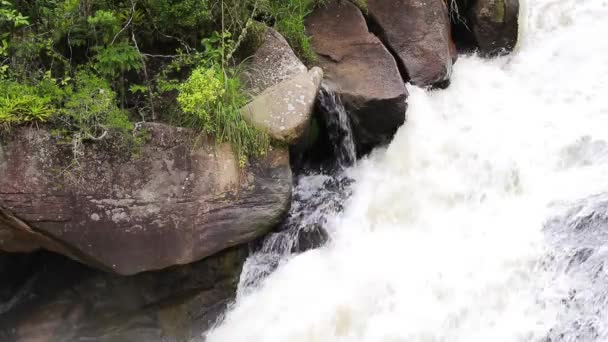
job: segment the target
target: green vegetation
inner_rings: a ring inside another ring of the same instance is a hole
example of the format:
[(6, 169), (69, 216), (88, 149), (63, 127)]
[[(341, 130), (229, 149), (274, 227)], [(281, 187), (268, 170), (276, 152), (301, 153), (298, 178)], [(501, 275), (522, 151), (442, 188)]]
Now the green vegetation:
[(51, 96), (42, 92), (40, 87), (31, 86), (8, 80), (0, 80), (0, 110), (0, 128), (8, 129), (10, 126), (15, 125), (33, 122), (44, 122), (48, 121), (54, 112)]
[(315, 60), (304, 27), (304, 18), (318, 4), (318, 0), (28, 0), (0, 1), (0, 131), (5, 132), (18, 125), (49, 125), (57, 134), (81, 147), (84, 141), (133, 141), (133, 126), (138, 121), (163, 121), (198, 128), (201, 132), (214, 135), (218, 142), (231, 142), (235, 147), (242, 162), (249, 156), (263, 154), (269, 146), (268, 137), (247, 125), (238, 111), (248, 100), (241, 88), (234, 59), (248, 30), (263, 31), (263, 26), (255, 23), (260, 21), (282, 33), (302, 59), (309, 62)]
[(200, 67), (194, 70), (189, 78), (179, 87), (180, 93), (177, 99), (184, 113), (188, 114), (187, 119), (191, 120), (190, 126), (199, 126), (203, 132), (213, 134), (219, 142), (227, 141), (233, 143), (237, 150), (241, 166), (245, 161), (247, 155), (261, 155), (265, 153), (269, 145), (269, 139), (267, 135), (260, 132), (247, 124), (241, 115), (240, 108), (247, 103), (247, 98), (242, 91), (239, 78), (217, 66), (210, 67)]
[(367, 0), (351, 0), (354, 4), (366, 14), (368, 13), (368, 7)]
[(310, 62), (315, 61), (315, 55), (310, 45), (309, 37), (305, 35), (304, 19), (312, 10), (317, 5), (322, 5), (324, 1), (314, 0), (289, 1), (283, 0), (267, 0), (265, 9), (276, 17), (275, 27), (288, 41), (296, 53), (304, 60)]

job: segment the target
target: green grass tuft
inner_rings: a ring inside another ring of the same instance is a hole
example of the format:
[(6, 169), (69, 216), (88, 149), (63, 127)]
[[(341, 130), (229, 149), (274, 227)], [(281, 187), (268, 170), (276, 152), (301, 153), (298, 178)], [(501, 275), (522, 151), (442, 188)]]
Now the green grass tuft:
[(239, 163), (242, 167), (249, 157), (255, 157), (263, 155), (268, 151), (270, 139), (268, 135), (249, 125), (241, 115), (240, 110), (248, 101), (238, 77), (234, 74), (234, 70), (226, 70), (217, 65), (207, 67), (203, 66), (196, 68), (188, 79), (179, 88), (179, 95), (177, 99), (184, 114), (185, 114), (180, 123), (185, 126), (199, 128), (205, 133), (214, 135), (218, 143), (227, 142), (231, 143), (239, 159)]

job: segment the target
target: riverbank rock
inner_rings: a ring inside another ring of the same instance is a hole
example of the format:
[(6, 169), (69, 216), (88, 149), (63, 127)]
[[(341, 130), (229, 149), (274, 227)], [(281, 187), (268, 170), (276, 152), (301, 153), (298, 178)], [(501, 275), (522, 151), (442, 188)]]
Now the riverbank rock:
[(0, 342), (74, 342), (85, 341), (108, 342), (176, 342), (197, 340), (212, 325), (234, 299), (243, 263), (248, 253), (245, 245), (223, 251), (204, 260), (187, 265), (172, 267), (161, 271), (147, 272), (132, 276), (119, 276), (95, 270), (60, 256), (45, 252), (40, 252), (29, 255), (10, 255), (10, 260), (22, 268), (13, 267), (9, 270), (0, 270), (3, 281), (18, 279), (9, 298), (0, 297)]
[(218, 145), (212, 139), (199, 136), (192, 131), (160, 124), (146, 124), (142, 128), (150, 138), (135, 154), (124, 157), (98, 143), (86, 146), (84, 154), (74, 163), (71, 147), (59, 144), (47, 131), (30, 128), (21, 128), (12, 133), (11, 138), (0, 143), (0, 204), (5, 219), (0, 219), (0, 251), (27, 252), (40, 248), (47, 248), (101, 269), (127, 275), (197, 261), (229, 247), (248, 242), (265, 233), (279, 222), (288, 209), (291, 191), (291, 175), (288, 153), (285, 149), (272, 149), (265, 158), (253, 161), (241, 169), (231, 147), (226, 144)]
[(488, 56), (501, 55), (512, 51), (517, 43), (518, 33), (519, 0), (476, 0), (469, 10), (467, 16), (475, 39), (482, 54)]
[(305, 19), (305, 26), (311, 37), (312, 48), (318, 56), (318, 65), (323, 68), (326, 78), (340, 96), (350, 115), (359, 154), (364, 154), (377, 145), (389, 142), (398, 128), (405, 122), (407, 92), (394, 58), (378, 38), (369, 32), (364, 16), (358, 8), (348, 1), (331, 1), (318, 8)]
[(399, 63), (406, 72), (409, 80), (413, 84), (420, 86), (440, 86), (448, 82), (451, 74), (452, 64), (456, 57), (456, 51), (451, 36), (451, 27), (448, 9), (444, 0), (367, 0), (369, 16), (372, 20), (372, 27), (395, 54)]
[(254, 46), (250, 48), (252, 54), (250, 58), (245, 61), (243, 72), (240, 76), (248, 93), (254, 96), (261, 94), (264, 90), (308, 71), (305, 65), (300, 61), (291, 48), (285, 38), (272, 28), (268, 28), (264, 24), (255, 22), (250, 29), (250, 40), (254, 40), (256, 36), (261, 35), (263, 38), (261, 43), (251, 43), (259, 46), (256, 50)]
[(241, 109), (241, 113), (250, 124), (267, 133), (275, 140), (291, 145), (296, 144), (309, 128), (315, 101), (323, 76), (322, 69), (314, 68), (309, 71), (295, 54), (285, 39), (278, 32), (260, 23), (254, 23), (249, 29), (252, 33), (248, 34), (248, 40), (254, 40), (258, 36), (263, 36), (262, 41), (251, 57), (245, 62), (244, 71), (241, 76), (248, 93), (254, 96), (254, 100)]
[(299, 140), (309, 127), (316, 98), (323, 76), (323, 72), (320, 68), (316, 67), (305, 73), (301, 73), (287, 80), (268, 88), (247, 105), (241, 109), (242, 116), (253, 126), (267, 133), (274, 139), (289, 144), (294, 144)]

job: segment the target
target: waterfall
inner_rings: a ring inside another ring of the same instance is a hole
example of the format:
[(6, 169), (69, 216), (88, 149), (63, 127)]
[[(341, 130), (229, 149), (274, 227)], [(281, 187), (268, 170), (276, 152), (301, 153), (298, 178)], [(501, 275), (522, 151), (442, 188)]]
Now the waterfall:
[[(447, 90), (429, 91), (410, 86), (408, 122), (400, 128), (389, 147), (379, 149), (343, 172), (349, 177), (348, 195), (335, 202), (342, 210), (327, 210), (323, 219), (329, 241), (321, 247), (273, 261), (277, 269), (242, 295), (227, 313), (224, 321), (206, 336), (208, 342), (315, 342), (478, 341), (599, 342), (608, 340), (608, 258), (608, 44), (608, 5), (605, 0), (535, 0), (523, 5), (520, 44), (512, 55), (489, 60), (463, 55), (454, 66), (451, 85)], [(295, 196), (330, 203), (310, 189), (312, 182), (299, 181)]]
[(351, 126), (347, 112), (340, 98), (328, 83), (323, 83), (319, 95), (319, 103), (324, 120), (326, 124), (330, 140), (338, 166), (342, 169), (354, 165), (356, 161), (356, 151)]
[(337, 169), (332, 174), (312, 173), (300, 175), (293, 190), (292, 203), (287, 217), (277, 230), (265, 237), (245, 263), (239, 283), (237, 298), (241, 298), (253, 290), (271, 273), (282, 263), (286, 263), (290, 256), (319, 246), (326, 242), (331, 225), (327, 220), (342, 211), (344, 203), (351, 193), (350, 188), (352, 181), (346, 174), (344, 170), (356, 162), (356, 153), (350, 124), (346, 110), (339, 97), (328, 84), (323, 84), (318, 99), (320, 110), (320, 115), (324, 121), (335, 158)]

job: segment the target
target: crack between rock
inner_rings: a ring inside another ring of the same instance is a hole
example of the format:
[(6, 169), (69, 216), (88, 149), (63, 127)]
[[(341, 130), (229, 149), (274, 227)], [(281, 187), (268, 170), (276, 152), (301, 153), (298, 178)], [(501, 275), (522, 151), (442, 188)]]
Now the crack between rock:
[(397, 51), (391, 47), (391, 46), (388, 42), (384, 33), (380, 26), (377, 22), (371, 15), (362, 13), (366, 21), (369, 33), (376, 37), (391, 55), (393, 58), (396, 64), (402, 79), (404, 83), (408, 83), (410, 80), (409, 74), (405, 65), (399, 56)]

